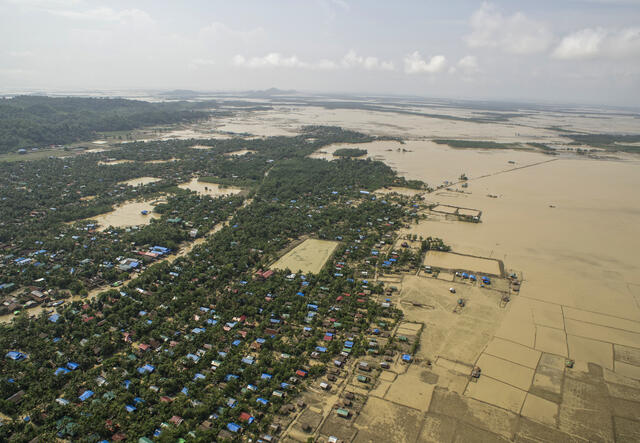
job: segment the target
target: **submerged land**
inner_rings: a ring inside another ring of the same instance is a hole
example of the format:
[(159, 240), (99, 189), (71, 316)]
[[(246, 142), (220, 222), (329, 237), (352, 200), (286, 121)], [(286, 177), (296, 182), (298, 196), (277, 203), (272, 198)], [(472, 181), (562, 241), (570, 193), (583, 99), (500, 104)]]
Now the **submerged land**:
[[(204, 96), (192, 103), (167, 104), (161, 127), (154, 121), (112, 133), (76, 128), (71, 141), (33, 146), (33, 138), (22, 137), (19, 148), (0, 156), (3, 218), (0, 225), (2, 320), (0, 341), (6, 354), (0, 364), (0, 438), (14, 441), (180, 439), (199, 441), (541, 441), (635, 441), (640, 439), (640, 204), (634, 192), (640, 187), (639, 114), (626, 110), (373, 98), (306, 97), (290, 93), (251, 97)], [(139, 120), (147, 108), (145, 104), (117, 103)], [(92, 126), (106, 121), (92, 113)]]

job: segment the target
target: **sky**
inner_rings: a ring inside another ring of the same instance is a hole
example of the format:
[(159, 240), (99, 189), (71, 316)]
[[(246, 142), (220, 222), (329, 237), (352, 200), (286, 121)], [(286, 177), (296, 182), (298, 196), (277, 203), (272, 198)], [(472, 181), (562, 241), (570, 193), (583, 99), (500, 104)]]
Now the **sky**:
[(313, 92), (395, 95), (414, 95), (439, 98), (526, 101), (553, 103), (637, 106), (640, 101), (640, 0), (433, 1), (371, 0), (136, 0), (0, 0), (0, 89), (4, 91), (170, 90), (237, 91), (277, 88)]

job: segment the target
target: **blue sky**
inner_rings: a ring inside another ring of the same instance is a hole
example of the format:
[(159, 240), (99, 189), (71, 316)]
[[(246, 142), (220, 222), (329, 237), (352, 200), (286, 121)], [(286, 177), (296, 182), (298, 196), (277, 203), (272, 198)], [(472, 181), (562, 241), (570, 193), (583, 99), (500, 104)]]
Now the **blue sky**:
[(624, 105), (636, 105), (640, 96), (640, 0), (472, 1), (363, 1), (347, 0), (245, 1), (179, 1), (35, 0), (0, 0), (0, 88), (7, 90), (52, 90), (192, 89), (213, 91), (259, 89), (274, 87), (306, 91), (395, 94), (412, 94), (435, 97)]

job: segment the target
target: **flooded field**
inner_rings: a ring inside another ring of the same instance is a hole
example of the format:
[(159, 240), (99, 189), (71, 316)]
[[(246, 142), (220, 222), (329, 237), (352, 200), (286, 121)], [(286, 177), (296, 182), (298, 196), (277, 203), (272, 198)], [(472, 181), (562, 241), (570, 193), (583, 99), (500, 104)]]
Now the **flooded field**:
[[(151, 202), (144, 202), (132, 201), (116, 207), (113, 211), (90, 218), (97, 221), (100, 226), (98, 230), (103, 231), (111, 226), (116, 227), (127, 227), (149, 224), (152, 219), (159, 216), (153, 212), (153, 206)], [(146, 215), (142, 214), (142, 211), (147, 211)]]
[(555, 158), (540, 153), (522, 150), (469, 150), (455, 149), (426, 140), (410, 140), (403, 144), (392, 141), (379, 141), (361, 144), (335, 144), (323, 147), (309, 157), (330, 160), (336, 160), (332, 153), (341, 148), (359, 148), (368, 150), (367, 157), (385, 162), (400, 174), (412, 178), (419, 178), (434, 186), (446, 182), (457, 182), (463, 173), (469, 178), (475, 178), (491, 174), (551, 160)]
[[(273, 105), (273, 109), (266, 111), (238, 113), (231, 117), (217, 119), (217, 130), (265, 136), (292, 135), (305, 125), (332, 125), (376, 135), (384, 135), (398, 137), (405, 139), (441, 138), (479, 140), (491, 140), (501, 142), (525, 142), (563, 143), (568, 140), (562, 133), (551, 128), (560, 126), (566, 129), (588, 132), (598, 131), (618, 133), (640, 133), (637, 121), (633, 116), (621, 116), (605, 112), (591, 113), (586, 110), (584, 114), (571, 112), (527, 111), (507, 121), (482, 121), (456, 120), (460, 118), (475, 118), (484, 117), (483, 111), (444, 106), (387, 107), (388, 110), (395, 110), (401, 112), (387, 112), (351, 109), (329, 109), (313, 106), (299, 106)], [(426, 115), (408, 115), (406, 111), (422, 113)], [(439, 118), (433, 115), (444, 116)]]
[(125, 181), (120, 182), (117, 184), (122, 184), (132, 186), (141, 186), (152, 183), (160, 181), (161, 179), (153, 177), (140, 177), (132, 179)]
[(161, 164), (179, 161), (179, 159), (175, 158), (169, 158), (171, 159), (161, 160), (153, 160), (145, 161), (145, 163), (152, 164)]
[(426, 253), (424, 265), (430, 266), (436, 268), (451, 270), (470, 271), (479, 273), (483, 273), (495, 275), (502, 275), (499, 262), (496, 260), (466, 255), (431, 250)]
[(214, 197), (237, 194), (243, 191), (241, 188), (231, 187), (220, 185), (215, 183), (211, 183), (198, 181), (198, 178), (193, 178), (190, 182), (179, 184), (178, 187), (184, 189), (188, 189), (203, 195), (208, 195)]
[(117, 165), (122, 164), (131, 163), (135, 162), (132, 160), (128, 160), (122, 159), (120, 160), (100, 161), (99, 160), (98, 165), (108, 165), (106, 166), (113, 165)]
[(339, 243), (340, 242), (312, 239), (308, 239), (287, 253), (271, 266), (272, 269), (281, 269), (279, 270), (289, 269), (293, 272), (299, 271), (317, 273), (320, 271)]
[(228, 152), (223, 155), (227, 156), (243, 156), (247, 154), (254, 153), (257, 151), (244, 149), (245, 150), (240, 150), (236, 151)]

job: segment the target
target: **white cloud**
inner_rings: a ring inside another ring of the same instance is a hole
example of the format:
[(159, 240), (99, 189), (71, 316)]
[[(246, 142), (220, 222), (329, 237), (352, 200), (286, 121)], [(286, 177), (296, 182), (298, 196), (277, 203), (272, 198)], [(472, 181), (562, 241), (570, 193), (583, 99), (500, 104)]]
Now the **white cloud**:
[(459, 71), (463, 75), (468, 77), (472, 74), (476, 73), (480, 70), (476, 56), (468, 55), (463, 57), (459, 60), (455, 66), (451, 66), (448, 71), (451, 75)]
[(478, 62), (476, 57), (475, 56), (467, 55), (459, 60), (457, 64), (459, 68), (469, 71), (477, 71), (478, 69)]
[(442, 55), (436, 55), (431, 57), (428, 61), (422, 58), (419, 52), (416, 51), (404, 57), (404, 67), (405, 73), (411, 74), (420, 73), (436, 73), (442, 71), (446, 65), (446, 58)]
[(389, 61), (380, 61), (377, 57), (369, 56), (366, 57), (358, 55), (355, 51), (351, 50), (342, 58), (341, 65), (346, 68), (352, 68), (356, 67), (363, 68), (367, 70), (394, 70), (395, 68), (393, 62)]
[(238, 66), (253, 68), (275, 67), (298, 68), (306, 68), (310, 66), (309, 64), (301, 61), (295, 55), (291, 56), (284, 56), (279, 53), (270, 53), (262, 57), (255, 57), (248, 59), (241, 55), (236, 55), (233, 59), (233, 63)]
[(381, 70), (394, 70), (394, 66), (392, 62), (388, 61), (381, 61), (377, 57), (369, 56), (366, 57), (358, 55), (355, 51), (350, 51), (339, 61), (335, 61), (328, 59), (324, 59), (309, 62), (301, 60), (296, 55), (287, 56), (274, 52), (261, 57), (257, 57), (247, 58), (242, 55), (237, 55), (233, 57), (233, 64), (240, 67), (257, 68), (297, 68), (317, 70), (350, 69)]
[(552, 54), (553, 58), (564, 59), (616, 58), (640, 56), (640, 28), (637, 27), (633, 28), (626, 28), (618, 30), (609, 30), (602, 28), (586, 28), (568, 35), (563, 38)]
[(546, 51), (551, 44), (553, 36), (544, 24), (530, 19), (520, 12), (507, 16), (503, 15), (494, 5), (485, 2), (471, 17), (470, 22), (472, 33), (466, 37), (466, 41), (469, 46), (475, 48), (483, 47), (496, 48), (513, 54), (527, 54)]

